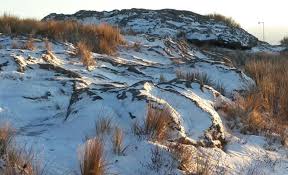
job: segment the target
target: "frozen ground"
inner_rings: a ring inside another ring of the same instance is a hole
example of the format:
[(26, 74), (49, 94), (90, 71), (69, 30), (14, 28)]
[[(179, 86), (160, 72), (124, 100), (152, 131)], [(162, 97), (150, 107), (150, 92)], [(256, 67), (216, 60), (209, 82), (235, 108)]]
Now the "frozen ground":
[[(183, 174), (173, 163), (173, 156), (166, 149), (168, 144), (154, 143), (144, 138), (140, 139), (134, 135), (131, 128), (135, 121), (143, 123), (146, 113), (147, 102), (157, 103), (168, 108), (173, 113), (172, 117), (177, 128), (169, 140), (170, 144), (175, 144), (180, 139), (189, 140), (189, 144), (185, 145), (192, 155), (196, 152), (212, 155), (212, 159), (225, 168), (226, 174), (277, 174), (282, 175), (288, 173), (288, 151), (279, 142), (260, 136), (244, 135), (236, 131), (232, 131), (225, 126), (225, 120), (215, 109), (220, 102), (230, 102), (227, 98), (242, 88), (245, 83), (252, 80), (237, 69), (226, 64), (224, 60), (215, 59), (217, 53), (208, 54), (195, 47), (190, 46), (186, 47), (180, 43), (170, 38), (153, 37), (143, 34), (125, 37), (131, 47), (136, 42), (140, 44), (140, 48), (126, 47), (121, 47), (117, 56), (112, 56), (93, 54), (98, 65), (91, 71), (87, 71), (79, 59), (68, 54), (74, 46), (68, 43), (53, 43), (52, 47), (55, 58), (48, 60), (42, 58), (45, 53), (43, 40), (35, 40), (37, 49), (33, 51), (18, 49), (12, 49), (12, 42), (17, 40), (17, 43), (25, 42), (25, 37), (12, 38), (0, 34), (0, 43), (2, 47), (0, 51), (0, 122), (10, 122), (17, 131), (17, 142), (21, 145), (32, 146), (46, 165), (47, 173), (53, 175), (71, 174), (79, 173), (79, 151), (87, 139), (95, 137), (95, 122), (101, 118), (106, 117), (111, 119), (113, 125), (121, 128), (124, 132), (124, 144), (127, 148), (123, 157), (113, 154), (111, 142), (112, 136), (106, 136), (105, 143), (105, 151), (109, 165), (109, 172), (122, 175), (149, 174), (166, 174), (167, 166), (163, 166), (160, 172), (156, 172), (151, 166), (151, 148), (160, 147), (164, 162), (169, 166), (171, 174)], [(225, 98), (210, 86), (201, 87), (197, 82), (190, 83), (184, 80), (177, 79), (175, 74), (179, 70), (185, 72), (198, 72), (205, 73), (215, 82), (220, 82), (225, 88)], [(164, 81), (160, 81), (160, 76), (164, 77)], [(223, 140), (227, 141), (224, 145)]]

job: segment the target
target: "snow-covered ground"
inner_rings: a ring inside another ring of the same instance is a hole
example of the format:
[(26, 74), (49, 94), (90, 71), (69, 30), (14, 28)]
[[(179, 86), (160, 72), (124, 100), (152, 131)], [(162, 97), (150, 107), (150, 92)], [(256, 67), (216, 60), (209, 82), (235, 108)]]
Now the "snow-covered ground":
[[(190, 144), (185, 145), (192, 155), (196, 152), (212, 155), (212, 159), (224, 168), (227, 174), (288, 174), (288, 150), (276, 141), (261, 136), (249, 135), (244, 135), (236, 131), (232, 131), (226, 127), (225, 120), (215, 109), (220, 102), (229, 102), (229, 100), (207, 85), (203, 87), (197, 82), (190, 82), (176, 78), (176, 71), (206, 73), (215, 83), (220, 82), (225, 88), (227, 97), (243, 87), (247, 81), (253, 81), (241, 72), (219, 60), (195, 47), (188, 47), (184, 49), (180, 43), (170, 38), (155, 37), (149, 40), (147, 35), (124, 36), (131, 47), (136, 41), (141, 48), (125, 47), (120, 47), (117, 56), (102, 55), (94, 53), (93, 56), (97, 62), (96, 67), (90, 71), (86, 70), (78, 57), (72, 57), (69, 53), (73, 46), (68, 43), (52, 43), (54, 59), (42, 59), (45, 54), (44, 42), (40, 40), (34, 41), (37, 49), (33, 51), (18, 49), (12, 49), (12, 43), (16, 41), (18, 43), (25, 42), (25, 37), (12, 38), (4, 35), (0, 35), (0, 98), (0, 122), (10, 122), (17, 131), (16, 141), (21, 145), (32, 146), (46, 165), (47, 173), (53, 175), (72, 174), (79, 173), (79, 152), (87, 140), (96, 136), (95, 127), (95, 122), (103, 118), (111, 119), (112, 125), (120, 127), (124, 133), (124, 144), (127, 148), (124, 155), (120, 156), (114, 154), (112, 149), (111, 134), (105, 137), (105, 152), (109, 166), (109, 172), (122, 175), (165, 174), (167, 169), (172, 167), (171, 174), (183, 174), (172, 162), (174, 156), (167, 149), (167, 144), (152, 142), (145, 138), (138, 138), (132, 131), (133, 124), (137, 121), (142, 124), (146, 116), (148, 103), (156, 103), (167, 108), (172, 112), (171, 116), (177, 128), (169, 140), (170, 144), (176, 144), (179, 139), (188, 139)], [(159, 147), (163, 156), (163, 160), (169, 167), (163, 166), (160, 173), (151, 168), (151, 149)], [(178, 26), (183, 24), (172, 24)]]

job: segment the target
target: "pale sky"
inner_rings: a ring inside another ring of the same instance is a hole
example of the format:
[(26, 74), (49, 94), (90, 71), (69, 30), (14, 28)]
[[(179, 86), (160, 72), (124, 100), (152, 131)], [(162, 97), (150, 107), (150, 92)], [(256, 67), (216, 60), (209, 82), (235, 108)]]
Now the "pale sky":
[(31, 17), (40, 19), (50, 13), (54, 12), (59, 13), (72, 14), (79, 10), (95, 10), (100, 11), (105, 10), (137, 8), (159, 9), (168, 8), (187, 10), (195, 12), (203, 15), (216, 12), (233, 18), (240, 23), (242, 27), (252, 34), (262, 39), (262, 30), (261, 25), (258, 25), (258, 21), (265, 21), (265, 37), (268, 42), (275, 44), (284, 36), (288, 35), (288, 0), (143, 0), (139, 1), (135, 0), (0, 0), (0, 13), (2, 14), (5, 12), (23, 17)]

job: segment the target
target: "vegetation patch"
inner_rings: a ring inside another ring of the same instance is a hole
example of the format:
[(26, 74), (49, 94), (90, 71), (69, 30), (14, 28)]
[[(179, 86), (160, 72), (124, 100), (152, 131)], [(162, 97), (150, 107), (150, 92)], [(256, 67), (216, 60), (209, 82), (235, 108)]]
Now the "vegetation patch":
[(117, 46), (124, 43), (123, 39), (118, 29), (107, 24), (93, 25), (84, 25), (79, 23), (75, 21), (41, 21), (33, 19), (22, 19), (15, 16), (8, 15), (4, 15), (0, 17), (0, 32), (5, 34), (14, 35), (29, 35), (45, 37), (56, 40), (61, 41), (67, 41), (76, 44), (81, 41), (87, 44), (88, 47), (92, 49), (93, 52), (108, 54), (113, 54), (117, 51)]
[(86, 144), (85, 144), (83, 152), (81, 154), (80, 163), (80, 167), (81, 175), (103, 175), (107, 174), (108, 165), (105, 157), (104, 150), (104, 145), (102, 140), (98, 138), (97, 138), (89, 140)]
[[(228, 116), (241, 120), (244, 127), (242, 125), (242, 132), (263, 133), (270, 135), (279, 134), (283, 142), (288, 138), (286, 129), (288, 125), (288, 101), (287, 97), (288, 91), (288, 61), (286, 56), (260, 53), (253, 56), (246, 60), (244, 67), (245, 72), (255, 81), (255, 84), (248, 84), (245, 91), (235, 98), (235, 105), (229, 105), (225, 110)], [(237, 126), (236, 123), (233, 127)]]
[(234, 20), (234, 19), (230, 17), (226, 17), (226, 16), (219, 14), (215, 13), (213, 14), (208, 14), (207, 16), (208, 18), (213, 19), (218, 22), (222, 22), (231, 27), (239, 28), (241, 27), (239, 23)]

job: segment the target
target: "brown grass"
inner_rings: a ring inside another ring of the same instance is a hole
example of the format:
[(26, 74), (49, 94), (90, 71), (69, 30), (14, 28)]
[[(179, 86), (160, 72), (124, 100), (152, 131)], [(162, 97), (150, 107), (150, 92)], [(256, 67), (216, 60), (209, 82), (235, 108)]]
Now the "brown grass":
[(99, 136), (106, 134), (107, 134), (111, 133), (112, 127), (111, 119), (109, 118), (100, 118), (95, 124), (96, 135)]
[(183, 170), (184, 174), (203, 175), (222, 175), (226, 174), (227, 167), (226, 163), (221, 161), (221, 156), (220, 154), (216, 152), (212, 154), (205, 152), (200, 151), (196, 148), (191, 149), (191, 147), (186, 145), (180, 144), (174, 144), (176, 145), (171, 145), (170, 149), (178, 161), (178, 169)]
[(211, 19), (214, 19), (215, 21), (222, 22), (231, 27), (239, 28), (241, 27), (240, 24), (230, 17), (226, 17), (226, 16), (219, 14), (215, 13), (213, 14), (208, 14), (207, 17)]
[(6, 157), (5, 162), (5, 168), (1, 170), (0, 171), (4, 175), (13, 175), (17, 174), (26, 175), (40, 175), (44, 174), (44, 170), (37, 161), (36, 158), (36, 154), (34, 154), (31, 148), (28, 152), (25, 148), (20, 148), (16, 145), (14, 140), (13, 140), (15, 131), (14, 133), (13, 129), (9, 126), (11, 125), (7, 124), (0, 127), (0, 157), (4, 156)]
[(171, 115), (169, 110), (165, 108), (161, 109), (159, 107), (152, 104), (148, 104), (147, 109), (147, 113), (146, 118), (144, 122), (144, 133), (149, 136), (152, 140), (162, 141), (168, 138), (169, 136), (169, 124), (171, 121), (170, 115), (171, 117)]
[(109, 54), (113, 54), (117, 51), (117, 46), (124, 43), (123, 39), (118, 29), (111, 26), (107, 24), (93, 25), (84, 25), (79, 23), (75, 21), (40, 21), (33, 19), (21, 19), (15, 16), (8, 15), (4, 15), (0, 17), (0, 32), (7, 34), (20, 35), (30, 35), (46, 37), (50, 39), (61, 41), (67, 41), (75, 44), (81, 41), (85, 42), (92, 50), (93, 52)]
[(35, 50), (34, 39), (31, 37), (29, 37), (29, 38), (26, 42), (23, 47), (23, 49), (31, 50), (31, 51)]
[(124, 155), (125, 149), (126, 149), (123, 145), (123, 141), (124, 135), (122, 129), (121, 129), (118, 127), (116, 127), (114, 131), (113, 138), (112, 137), (113, 148), (113, 152), (117, 155)]
[[(245, 101), (247, 101), (251, 104), (249, 108), (251, 110), (249, 119), (257, 123), (262, 123), (260, 129), (262, 128), (266, 130), (269, 128), (274, 131), (281, 134), (283, 132), (281, 126), (288, 126), (288, 108), (287, 110), (288, 102), (287, 96), (288, 92), (288, 62), (287, 58), (279, 56), (271, 55), (267, 58), (263, 57), (261, 60), (257, 59), (253, 59), (246, 64), (245, 69), (248, 74), (255, 80), (257, 88), (249, 91), (245, 96)], [(267, 122), (267, 124), (264, 123)]]
[(288, 101), (287, 97), (288, 91), (288, 62), (287, 58), (280, 55), (262, 54), (264, 53), (255, 55), (246, 61), (245, 70), (248, 75), (254, 79), (256, 85), (248, 85), (244, 94), (236, 98), (235, 105), (229, 106), (225, 110), (228, 115), (233, 117), (240, 118), (244, 125), (243, 132), (262, 133), (270, 135), (273, 133), (279, 134), (283, 141), (288, 138), (286, 131), (285, 131), (288, 126)]
[(80, 167), (81, 175), (103, 175), (107, 174), (107, 164), (104, 153), (104, 146), (102, 141), (103, 140), (95, 138), (97, 139), (89, 140), (85, 145), (85, 146), (84, 150), (81, 155), (80, 162)]
[(96, 64), (96, 62), (92, 56), (92, 54), (91, 50), (88, 45), (84, 42), (81, 42), (81, 41), (77, 43), (77, 55), (79, 55), (84, 66), (88, 67), (87, 68), (91, 66), (95, 66)]
[(171, 114), (168, 108), (160, 108), (160, 106), (155, 105), (151, 103), (150, 102), (147, 106), (147, 112), (146, 117), (144, 120), (143, 125), (142, 125), (137, 121), (133, 123), (132, 128), (132, 132), (137, 136), (140, 138), (143, 136), (148, 136), (148, 138), (154, 141), (158, 141), (160, 142), (165, 140), (169, 138), (170, 130), (169, 125), (172, 121)]
[(21, 149), (18, 149), (10, 145), (10, 147), (7, 151), (6, 167), (5, 167), (4, 171), (4, 175), (14, 175), (18, 173), (16, 172), (20, 172), (21, 175), (42, 175), (44, 174), (44, 170), (37, 160), (34, 159), (36, 159), (36, 155), (34, 154), (32, 150), (26, 151), (25, 148)]
[(14, 134), (14, 133), (12, 129), (8, 123), (6, 123), (6, 124), (0, 127), (0, 156), (2, 156), (6, 153), (8, 146), (11, 142), (13, 138)]

